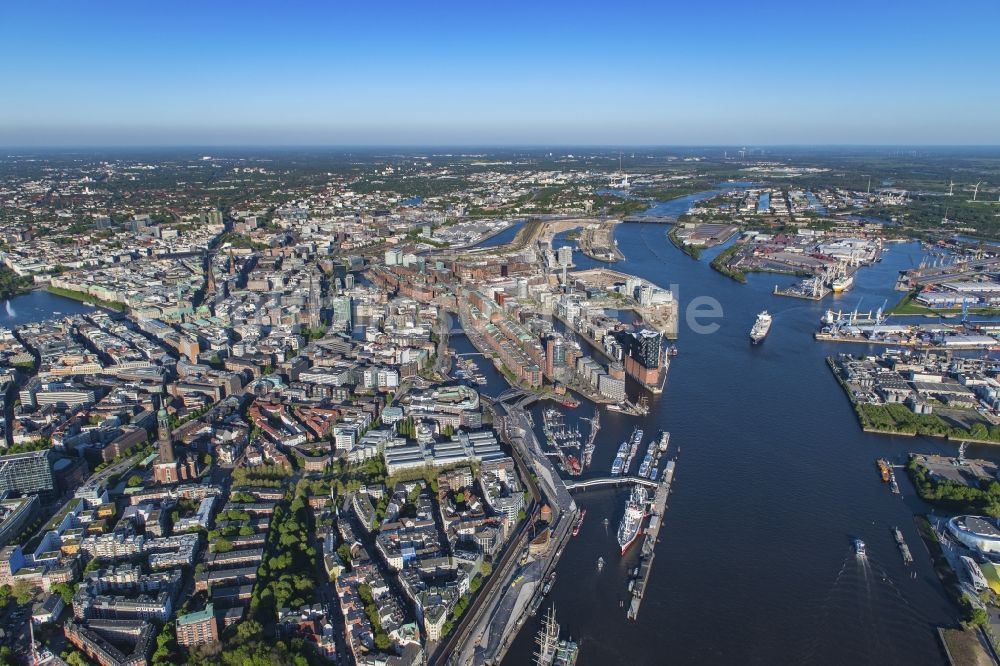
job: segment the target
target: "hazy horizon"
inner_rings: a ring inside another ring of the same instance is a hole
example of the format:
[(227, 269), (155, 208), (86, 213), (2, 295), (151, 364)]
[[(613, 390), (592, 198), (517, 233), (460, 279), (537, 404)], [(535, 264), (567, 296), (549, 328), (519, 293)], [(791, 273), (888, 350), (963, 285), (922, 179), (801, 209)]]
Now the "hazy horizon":
[(748, 152), (786, 150), (828, 150), (837, 151), (855, 149), (867, 150), (932, 151), (947, 149), (978, 151), (1000, 150), (1000, 144), (958, 144), (936, 143), (913, 144), (841, 143), (785, 143), (763, 144), (741, 143), (663, 143), (659, 144), (597, 143), (478, 144), (418, 143), (370, 143), (366, 144), (332, 143), (279, 143), (123, 144), (40, 144), (34, 145), (0, 144), (0, 150), (7, 151), (72, 152), (120, 150), (124, 151), (161, 150), (165, 151), (256, 150), (380, 151), (387, 150), (428, 151), (549, 151), (584, 150), (629, 151), (702, 150), (707, 149), (737, 151), (745, 148)]
[(598, 3), (486, 6), (446, 3), (429, 7), (389, 2), (378, 10), (305, 1), (281, 6), (269, 2), (140, 4), (112, 1), (97, 7), (70, 2), (8, 4), (0, 35), (0, 64), (9, 100), (0, 110), (0, 145), (20, 147), (285, 146), (735, 145), (1000, 145), (1000, 94), (989, 78), (1000, 62), (994, 31), (1000, 20), (1000, 5), (985, 1), (966, 3), (943, 13), (932, 3), (839, 3), (836, 11), (782, 0), (758, 6), (722, 2), (706, 7), (635, 4), (626, 13)]

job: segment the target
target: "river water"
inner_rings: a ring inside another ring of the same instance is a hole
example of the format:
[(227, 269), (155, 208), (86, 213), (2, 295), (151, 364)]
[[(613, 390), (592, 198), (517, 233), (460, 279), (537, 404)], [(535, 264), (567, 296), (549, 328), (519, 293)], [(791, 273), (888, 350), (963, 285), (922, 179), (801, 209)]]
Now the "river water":
[(496, 235), (479, 244), (475, 247), (494, 247), (511, 243), (517, 234), (524, 225), (526, 221), (522, 220), (516, 222)]
[[(897, 272), (921, 261), (919, 244), (891, 245), (882, 262), (860, 270), (851, 293), (817, 302), (773, 296), (774, 284), (789, 284), (791, 277), (755, 274), (743, 286), (710, 269), (708, 263), (721, 248), (705, 251), (697, 262), (670, 245), (662, 225), (622, 224), (615, 234), (626, 260), (613, 267), (665, 286), (678, 285), (682, 308), (678, 347), (662, 396), (650, 396), (651, 414), (640, 418), (604, 411), (590, 475), (606, 475), (619, 442), (638, 424), (650, 439), (662, 428), (672, 432), (670, 457), (677, 456), (677, 470), (648, 589), (636, 622), (625, 618), (628, 573), (638, 560), (635, 547), (624, 559), (619, 556), (614, 533), (624, 510), (627, 490), (591, 490), (577, 495), (577, 502), (588, 511), (580, 536), (570, 541), (558, 566), (558, 577), (549, 601), (555, 603), (562, 632), (581, 642), (580, 666), (615, 664), (827, 664), (944, 663), (933, 627), (952, 624), (958, 615), (937, 579), (913, 521), (914, 514), (929, 511), (903, 473), (898, 475), (903, 496), (893, 496), (877, 475), (874, 459), (884, 456), (901, 464), (909, 451), (954, 453), (955, 446), (940, 440), (863, 434), (847, 399), (824, 362), (827, 355), (864, 349), (812, 340), (823, 310), (830, 306), (876, 308), (901, 296), (892, 289)], [(696, 334), (684, 325), (684, 308), (698, 295), (716, 298), (724, 313), (714, 334)], [(530, 664), (539, 619), (528, 619), (503, 663), (510, 666)], [(761, 346), (751, 347), (747, 335), (757, 313), (765, 308), (775, 315), (771, 334)], [(890, 529), (900, 526), (917, 561), (904, 567)], [(501, 393), (506, 385), (489, 363), (479, 363), (489, 380), (484, 392)], [(660, 205), (657, 215), (677, 215), (698, 196)], [(850, 545), (855, 536), (866, 540), (870, 562), (859, 564)], [(568, 413), (569, 422), (592, 413), (594, 407), (587, 403)], [(999, 457), (994, 449), (970, 447), (969, 456)], [(466, 338), (452, 338), (459, 351), (472, 350)], [(595, 264), (578, 253), (574, 259), (582, 269)], [(602, 574), (595, 569), (600, 555), (607, 563)], [(541, 404), (534, 408), (536, 424), (541, 425)], [(629, 391), (634, 399), (640, 390), (630, 381)]]

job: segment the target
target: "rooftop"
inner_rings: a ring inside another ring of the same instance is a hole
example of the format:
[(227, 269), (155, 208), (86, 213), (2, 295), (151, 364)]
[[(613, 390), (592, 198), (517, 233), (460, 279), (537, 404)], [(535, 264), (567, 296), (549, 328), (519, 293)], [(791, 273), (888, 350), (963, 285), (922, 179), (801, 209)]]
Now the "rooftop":
[(178, 625), (185, 625), (199, 623), (210, 619), (214, 617), (214, 607), (212, 603), (208, 603), (204, 610), (184, 615), (178, 616), (176, 621)]

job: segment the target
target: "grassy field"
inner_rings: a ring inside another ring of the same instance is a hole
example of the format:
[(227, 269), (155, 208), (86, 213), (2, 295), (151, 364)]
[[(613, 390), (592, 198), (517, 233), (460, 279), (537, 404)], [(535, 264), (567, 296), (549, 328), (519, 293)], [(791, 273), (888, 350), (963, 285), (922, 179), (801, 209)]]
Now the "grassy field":
[(985, 442), (1000, 442), (1000, 426), (992, 426), (981, 419), (977, 419), (965, 428), (936, 414), (915, 414), (906, 405), (895, 403), (878, 405), (866, 404), (856, 404), (855, 409), (861, 425), (865, 430), (877, 432), (944, 437), (951, 439)]

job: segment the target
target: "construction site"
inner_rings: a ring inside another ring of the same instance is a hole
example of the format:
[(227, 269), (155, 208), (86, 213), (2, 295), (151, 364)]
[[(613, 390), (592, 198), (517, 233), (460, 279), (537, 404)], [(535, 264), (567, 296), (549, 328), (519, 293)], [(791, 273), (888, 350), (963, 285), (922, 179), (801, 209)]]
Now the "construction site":
[(612, 309), (634, 311), (642, 320), (644, 325), (659, 331), (669, 338), (676, 338), (678, 327), (678, 315), (679, 305), (672, 292), (639, 277), (605, 268), (569, 272), (569, 277), (579, 285), (598, 289), (606, 293), (605, 297), (592, 299), (592, 304)]

